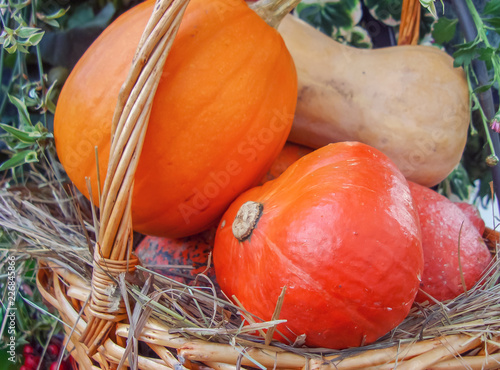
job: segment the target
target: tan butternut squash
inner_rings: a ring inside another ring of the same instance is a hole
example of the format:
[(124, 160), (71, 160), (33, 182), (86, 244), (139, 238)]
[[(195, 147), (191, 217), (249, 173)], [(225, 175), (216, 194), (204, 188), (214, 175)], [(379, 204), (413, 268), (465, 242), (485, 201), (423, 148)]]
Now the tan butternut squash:
[(469, 122), (469, 99), (467, 83), (463, 69), (453, 68), (453, 58), (443, 51), (429, 46), (399, 46), (377, 49), (357, 49), (339, 43), (292, 15), (287, 15), (281, 22), (278, 28), (295, 62), (298, 74), (299, 90), (296, 114), (289, 140), (313, 148), (317, 148), (332, 142), (347, 141), (359, 141), (378, 148), (392, 159), (408, 179), (426, 186), (433, 186), (445, 179), (459, 162), (466, 142)]

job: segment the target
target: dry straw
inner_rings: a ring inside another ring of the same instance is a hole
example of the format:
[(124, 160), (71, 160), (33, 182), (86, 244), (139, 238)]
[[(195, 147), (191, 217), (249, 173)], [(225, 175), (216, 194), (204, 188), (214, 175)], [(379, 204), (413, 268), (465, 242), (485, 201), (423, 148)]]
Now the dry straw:
[[(94, 208), (58, 179), (60, 164), (50, 160), (50, 167), (34, 167), (26, 187), (1, 189), (0, 224), (16, 240), (13, 250), (20, 258), (27, 255), (39, 259), (37, 285), (45, 300), (58, 311), (67, 337), (66, 347), (82, 369), (111, 369), (127, 367), (134, 369), (199, 369), (208, 367), (221, 370), (238, 368), (285, 369), (500, 369), (500, 289), (497, 233), (490, 231), (486, 236), (495, 258), (490, 270), (476, 287), (449, 302), (415, 306), (403, 323), (375, 343), (367, 346), (339, 351), (319, 348), (304, 348), (300, 342), (287, 344), (272, 341), (270, 334), (280, 322), (278, 301), (272, 321), (266, 322), (246, 311), (234, 296), (232, 302), (220, 294), (207, 277), (202, 274), (195, 281), (200, 285), (185, 285), (141, 267), (131, 252), (134, 243), (130, 213), (130, 196), (133, 185), (133, 177), (145, 132), (151, 103), (163, 64), (188, 0), (158, 1), (142, 39), (129, 76), (122, 90), (113, 123), (114, 130), (111, 160), (100, 198), (100, 214), (98, 223)], [(277, 1), (276, 9), (289, 9), (290, 1)], [(252, 335), (248, 331), (255, 331), (261, 335)]]

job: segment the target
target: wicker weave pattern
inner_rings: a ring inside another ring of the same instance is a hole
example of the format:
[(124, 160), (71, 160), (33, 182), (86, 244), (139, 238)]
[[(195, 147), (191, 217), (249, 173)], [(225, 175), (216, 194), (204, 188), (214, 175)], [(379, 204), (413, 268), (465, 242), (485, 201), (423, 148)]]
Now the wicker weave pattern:
[(128, 76), (120, 92), (112, 124), (112, 139), (108, 169), (100, 201), (100, 226), (97, 246), (95, 250), (92, 284), (92, 295), (90, 305), (91, 318), (85, 331), (80, 339), (87, 349), (88, 356), (94, 355), (100, 343), (105, 341), (114, 324), (127, 318), (125, 304), (120, 301), (120, 297), (112, 294), (117, 288), (116, 278), (121, 274), (133, 273), (138, 262), (136, 258), (131, 258), (133, 235), (131, 208), (134, 177), (147, 128), (152, 103), (164, 64), (188, 2), (179, 0), (158, 2), (155, 7), (141, 39)]
[[(248, 347), (245, 352), (245, 357), (235, 346), (228, 344), (221, 344), (180, 336), (171, 332), (170, 328), (163, 323), (150, 319), (144, 325), (137, 337), (139, 341), (153, 350), (162, 360), (138, 356), (139, 369), (178, 369), (182, 368), (197, 369), (203, 364), (215, 369), (233, 369), (240, 366), (253, 366), (257, 363), (267, 369), (313, 369), (317, 370), (344, 369), (392, 369), (396, 367), (402, 369), (500, 369), (499, 334), (490, 340), (491, 345), (485, 345), (482, 333), (475, 336), (463, 334), (448, 335), (390, 347), (365, 351), (346, 358), (336, 355), (325, 357), (314, 356), (310, 358), (275, 347), (255, 348)], [(79, 335), (85, 330), (90, 312), (86, 306), (91, 290), (89, 284), (51, 264), (41, 268), (37, 278), (38, 287), (43, 295), (60, 313), (68, 325), (65, 329), (71, 344), (67, 349), (73, 349), (72, 355), (76, 358), (82, 369), (99, 369), (91, 365), (91, 359), (99, 364), (101, 369), (115, 368), (126, 354), (127, 340), (131, 339), (130, 326), (126, 323), (119, 323), (110, 337), (98, 347), (98, 351), (90, 359), (87, 355), (85, 348), (78, 340)], [(67, 287), (67, 278), (72, 282), (71, 287)], [(459, 356), (474, 349), (470, 355)]]

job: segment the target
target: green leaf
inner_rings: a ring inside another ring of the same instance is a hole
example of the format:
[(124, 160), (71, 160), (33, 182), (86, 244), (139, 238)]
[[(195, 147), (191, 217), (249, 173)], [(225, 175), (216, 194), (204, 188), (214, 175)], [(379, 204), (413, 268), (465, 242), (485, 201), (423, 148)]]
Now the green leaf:
[(27, 21), (25, 20), (21, 14), (14, 14), (13, 17), (16, 21), (21, 27), (28, 27)]
[(47, 109), (51, 114), (55, 114), (56, 106), (56, 105), (52, 100), (48, 99), (45, 104), (45, 106)]
[(64, 9), (61, 8), (59, 9), (53, 13), (47, 15), (37, 14), (37, 17), (42, 20), (47, 20), (47, 19), (51, 20), (52, 19), (56, 19), (60, 18), (66, 14), (69, 9), (70, 8)]
[(486, 62), (490, 62), (496, 55), (498, 52), (498, 50), (494, 48), (490, 47), (482, 47), (484, 48), (479, 48), (477, 49), (478, 57), (481, 60)]
[(43, 22), (55, 28), (59, 28), (60, 26), (59, 22), (57, 20), (53, 19), (46, 19), (44, 20), (43, 21)]
[(95, 13), (89, 3), (84, 3), (79, 5), (73, 9), (71, 16), (68, 20), (67, 25), (68, 28), (84, 27), (88, 23), (95, 17)]
[(493, 17), (491, 18), (487, 18), (483, 19), (483, 21), (492, 27), (495, 28), (495, 29), (498, 34), (498, 30), (500, 30), (500, 17)]
[(4, 27), (4, 31), (7, 35), (12, 36), (14, 35), (14, 30), (10, 28), (6, 27)]
[(296, 7), (299, 17), (324, 33), (335, 38), (343, 34), (352, 30), (356, 24), (358, 24), (362, 16), (362, 10), (360, 0), (346, 0), (342, 1), (311, 2), (302, 2)]
[(4, 34), (0, 36), (0, 43), (2, 43), (4, 48), (6, 49), (16, 44), (16, 40), (14, 36), (12, 35), (10, 35)]
[(51, 133), (49, 133), (48, 129), (40, 122), (38, 122), (34, 127), (36, 128), (34, 129), (42, 135), (40, 136), (49, 137), (53, 137)]
[[(1, 352), (0, 350), (0, 363), (2, 363), (4, 367), (4, 370), (14, 370), (19, 369), (20, 364), (9, 361), (9, 359), (10, 355), (9, 355), (7, 350), (3, 348)], [(0, 317), (3, 317), (3, 313), (4, 312), (0, 311)]]
[(340, 30), (340, 34), (345, 40), (347, 44), (359, 48), (365, 48), (367, 49), (373, 46), (371, 38), (366, 30), (359, 26), (356, 26), (349, 30)]
[(443, 44), (452, 40), (455, 35), (458, 22), (458, 19), (449, 19), (445, 17), (441, 17), (434, 25), (432, 32), (432, 37), (434, 38), (435, 42), (439, 44)]
[(25, 126), (32, 126), (31, 120), (26, 106), (23, 101), (22, 101), (16, 97), (11, 95), (9, 95), (9, 99), (12, 104), (17, 108), (21, 124)]
[(365, 0), (364, 3), (369, 10), (370, 14), (376, 19), (380, 21), (389, 26), (395, 26), (399, 24), (401, 18), (402, 2), (401, 0)]
[(469, 42), (463, 44), (458, 46), (456, 51), (453, 54), (454, 62), (454, 66), (456, 67), (469, 65), (472, 61), (477, 55), (477, 46), (479, 43), (479, 39)]
[(20, 27), (15, 31), (16, 36), (20, 39), (26, 39), (24, 40), (17, 40), (17, 43), (24, 46), (32, 46), (38, 44), (42, 38), (45, 32), (39, 28), (31, 27)]
[[(53, 114), (55, 114), (56, 105), (53, 101), (54, 90), (57, 81), (56, 81), (48, 88), (44, 98), (44, 101), (42, 103), (44, 107), (46, 107), (47, 110)], [(45, 129), (44, 126), (43, 129)]]
[(116, 13), (116, 9), (113, 3), (114, 2), (108, 2), (108, 4), (102, 8), (99, 12), (94, 18), (94, 19), (87, 23), (86, 27), (92, 26), (105, 28), (110, 22), (115, 14)]
[(500, 16), (500, 0), (489, 0), (486, 4), (484, 8), (483, 13), (485, 15), (491, 15)]
[(44, 34), (44, 32), (42, 32), (34, 34), (28, 38), (28, 42), (29, 42), (31, 46), (34, 46), (38, 44), (41, 40)]
[(25, 0), (22, 2), (9, 1), (9, 5), (12, 9), (13, 8), (17, 10), (20, 10), (31, 4), (31, 0)]
[(19, 27), (16, 31), (17, 36), (21, 38), (28, 38), (40, 31), (42, 31), (38, 28), (30, 27)]
[(0, 123), (0, 128), (1, 126), (4, 130), (12, 135), (17, 139), (22, 142), (31, 144), (35, 144), (37, 140), (38, 140), (44, 136), (41, 132), (33, 131), (32, 132), (26, 131), (21, 130), (6, 124)]
[(475, 50), (471, 51), (463, 50), (459, 50), (454, 53), (453, 52), (454, 63), (454, 67), (466, 66), (470, 64), (474, 59), (476, 56)]
[(435, 19), (438, 19), (438, 17), (435, 6), (434, 1), (435, 0), (420, 0), (421, 6), (422, 6), (428, 10)]
[(17, 45), (17, 50), (23, 53), (28, 54), (29, 54), (29, 52), (28, 48), (21, 43), (18, 42)]
[(469, 199), (470, 185), (471, 187), (472, 183), (467, 172), (463, 166), (459, 165), (448, 177), (451, 193), (457, 195), (461, 200), (465, 200)]
[(10, 54), (14, 54), (16, 52), (17, 48), (17, 44), (15, 44), (9, 47), (5, 47), (5, 50)]
[(496, 80), (493, 80), (488, 83), (488, 84), (480, 86), (473, 90), (475, 94), (480, 94), (487, 91), (494, 85), (495, 81)]
[(27, 163), (32, 163), (38, 161), (38, 156), (36, 151), (32, 150), (27, 150), (16, 153), (10, 159), (4, 162), (0, 167), (0, 171), (3, 171), (17, 167)]
[(108, 2), (96, 15), (92, 7), (92, 6), (87, 3), (82, 4), (74, 7), (70, 17), (67, 22), (67, 29), (82, 28), (91, 28), (95, 27), (104, 29), (109, 24), (116, 12), (116, 9), (113, 2)]

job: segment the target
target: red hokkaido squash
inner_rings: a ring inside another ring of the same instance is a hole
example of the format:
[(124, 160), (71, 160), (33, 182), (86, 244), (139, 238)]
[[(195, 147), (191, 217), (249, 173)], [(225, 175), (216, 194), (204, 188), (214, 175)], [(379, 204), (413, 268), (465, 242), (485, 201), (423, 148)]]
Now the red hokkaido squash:
[(141, 240), (134, 252), (136, 256), (140, 259), (142, 265), (155, 271), (187, 285), (193, 282), (197, 275), (202, 273), (215, 282), (215, 274), (213, 266), (210, 262), (210, 256), (213, 250), (213, 245), (216, 227), (213, 227), (198, 234), (182, 238), (176, 238), (148, 236)]
[(482, 276), (492, 259), (490, 252), (483, 239), (481, 229), (484, 233), (484, 226), (478, 225), (477, 216), (472, 218), (470, 214), (466, 215), (458, 205), (447, 198), (431, 189), (409, 181), (411, 193), (418, 209), (422, 235), (422, 244), (424, 256), (424, 269), (422, 277), (421, 290), (417, 295), (416, 301), (421, 303), (427, 301), (433, 303), (428, 294), (438, 301), (445, 301), (456, 297), (473, 286)]
[(472, 204), (465, 202), (455, 202), (454, 204), (458, 206), (467, 217), (474, 225), (478, 231), (480, 235), (484, 234), (486, 229), (486, 225), (477, 207)]
[(389, 158), (369, 145), (352, 142), (343, 142), (325, 146), (303, 157), (293, 164), (278, 178), (245, 192), (234, 201), (223, 216), (217, 230), (214, 248), (214, 265), (218, 283), (228, 297), (236, 296), (247, 310), (265, 320), (270, 320), (283, 287), (287, 288), (279, 318), (287, 321), (277, 327), (292, 343), (298, 335), (306, 334), (306, 345), (341, 349), (371, 343), (398, 325), (407, 315), (417, 293), (423, 268), (423, 257), (418, 216), (405, 178)]
[[(167, 60), (155, 97), (141, 158), (136, 172), (132, 207), (133, 227), (141, 233), (177, 237), (195, 234), (215, 224), (231, 201), (244, 190), (258, 183), (282, 148), (290, 130), (297, 98), (297, 78), (294, 63), (279, 33), (267, 24), (241, 0), (191, 0)], [(110, 25), (92, 45), (74, 68), (62, 89), (55, 114), (54, 133), (58, 156), (70, 178), (82, 193), (88, 194), (85, 178), (90, 176), (94, 195), (98, 195), (94, 146), (98, 148), (100, 173), (104, 179), (109, 153), (111, 122), (120, 87), (125, 79), (141, 35), (153, 9), (154, 1), (149, 0), (131, 9)]]

